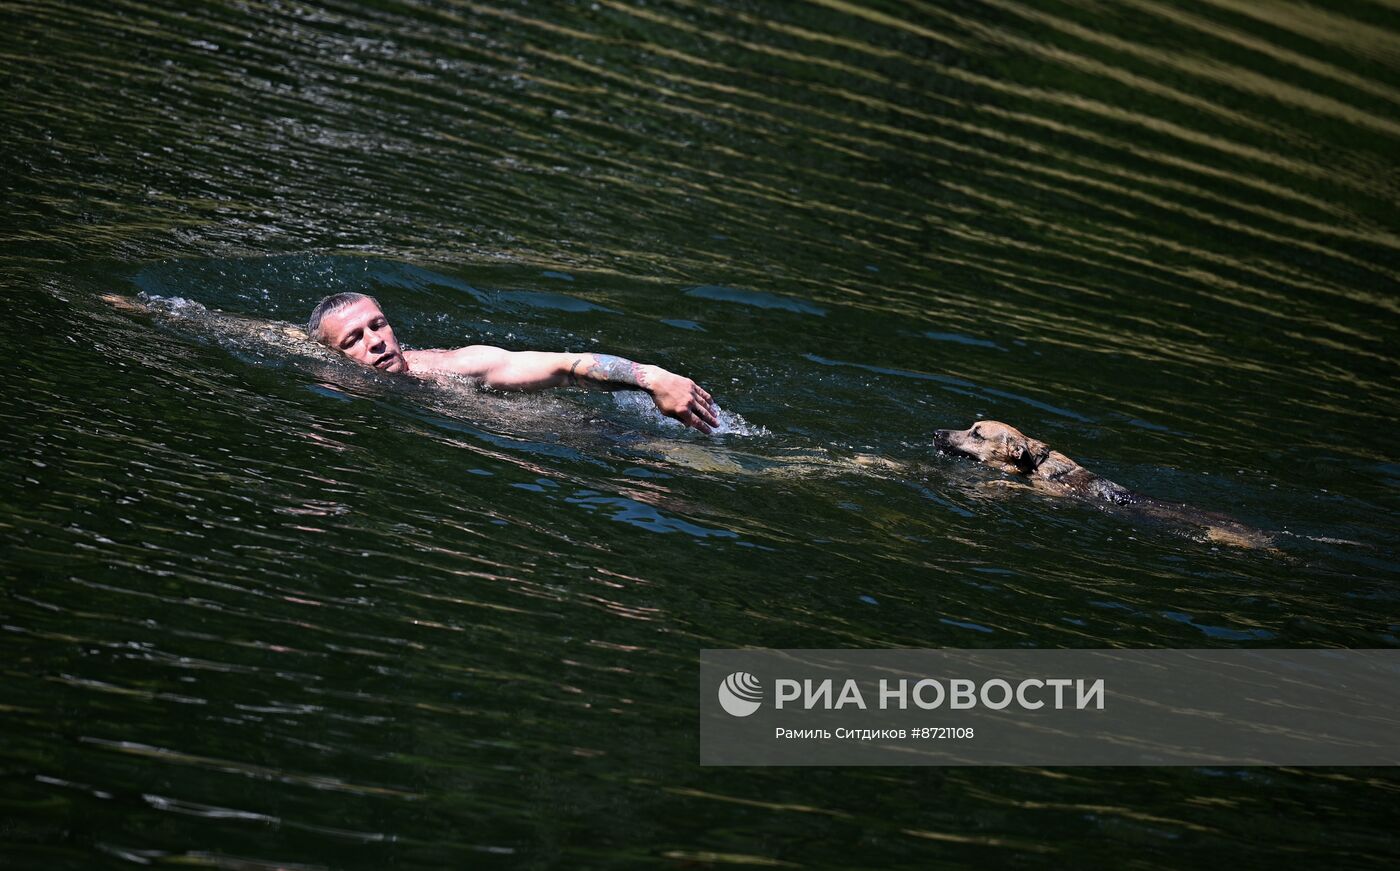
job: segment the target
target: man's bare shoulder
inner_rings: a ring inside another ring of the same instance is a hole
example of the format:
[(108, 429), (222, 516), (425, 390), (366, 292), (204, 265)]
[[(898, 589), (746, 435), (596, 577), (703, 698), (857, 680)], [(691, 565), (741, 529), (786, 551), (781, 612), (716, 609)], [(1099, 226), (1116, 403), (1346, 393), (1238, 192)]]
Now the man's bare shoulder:
[(481, 377), (508, 352), (498, 347), (482, 345), (473, 345), (455, 349), (404, 350), (402, 354), (408, 363), (411, 372), (452, 374)]

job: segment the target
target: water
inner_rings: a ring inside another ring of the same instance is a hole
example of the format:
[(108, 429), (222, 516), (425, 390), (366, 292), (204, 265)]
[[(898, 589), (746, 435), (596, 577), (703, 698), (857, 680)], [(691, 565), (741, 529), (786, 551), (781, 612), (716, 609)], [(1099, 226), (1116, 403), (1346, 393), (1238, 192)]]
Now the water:
[[(0, 232), (10, 375), (4, 406), (0, 708), (0, 857), (21, 868), (191, 864), (219, 867), (1090, 866), (1393, 865), (1398, 781), (1387, 769), (711, 770), (697, 767), (696, 654), (701, 647), (1390, 647), (1399, 643), (1397, 359), (1400, 31), (1392, 3), (1078, 2), (720, 4), (698, 3), (116, 3), (9, 3), (0, 14), (5, 217)], [(629, 398), (577, 393), (496, 397), (457, 383), (405, 384), (350, 369), (267, 324), (300, 322), (323, 292), (374, 292), (411, 348), (466, 342), (619, 353), (692, 375), (720, 400), (727, 427), (713, 439), (685, 432)], [(989, 484), (996, 474), (930, 450), (931, 430), (1002, 418), (1131, 488), (1230, 515), (1278, 535), (1280, 554), (1213, 546), (1194, 532)], [(134, 318), (98, 299), (145, 292), (163, 312)]]

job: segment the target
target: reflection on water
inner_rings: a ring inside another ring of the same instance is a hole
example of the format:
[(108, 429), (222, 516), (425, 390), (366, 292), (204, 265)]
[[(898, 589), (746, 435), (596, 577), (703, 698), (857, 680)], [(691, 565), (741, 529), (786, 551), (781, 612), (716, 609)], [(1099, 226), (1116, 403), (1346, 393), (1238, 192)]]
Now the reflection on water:
[[(762, 865), (810, 866), (1286, 864), (1322, 852), (1349, 867), (1394, 861), (1394, 777), (1380, 770), (708, 770), (696, 766), (695, 676), (701, 647), (996, 647), (1391, 646), (1397, 644), (1397, 248), (1400, 29), (1386, 4), (1079, 2), (716, 4), (702, 2), (185, 4), (116, 2), (12, 4), (0, 37), (7, 220), (0, 228), (11, 349), (0, 606), (0, 851), (20, 868), (172, 863), (238, 867)], [(353, 368), (288, 333), (324, 293), (375, 294), (410, 348), (480, 343), (620, 353), (693, 376), (719, 399), (725, 426), (709, 439), (677, 427), (633, 394), (497, 395), (458, 381), (390, 379)], [(1217, 547), (1191, 530), (1000, 486), (990, 470), (931, 451), (931, 430), (1002, 418), (1131, 489), (1229, 515), (1278, 535), (1280, 554)], [(144, 293), (156, 312), (132, 316), (99, 300)]]

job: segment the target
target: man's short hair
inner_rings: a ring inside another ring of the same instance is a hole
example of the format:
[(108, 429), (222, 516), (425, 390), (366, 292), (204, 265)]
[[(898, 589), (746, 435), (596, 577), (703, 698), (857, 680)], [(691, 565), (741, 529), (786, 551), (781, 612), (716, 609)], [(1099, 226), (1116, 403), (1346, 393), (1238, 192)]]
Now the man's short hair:
[(320, 300), (313, 309), (309, 318), (306, 329), (307, 335), (315, 341), (326, 343), (327, 340), (322, 331), (322, 319), (327, 315), (366, 299), (378, 306), (378, 302), (373, 297), (357, 292), (342, 292), (327, 296)]

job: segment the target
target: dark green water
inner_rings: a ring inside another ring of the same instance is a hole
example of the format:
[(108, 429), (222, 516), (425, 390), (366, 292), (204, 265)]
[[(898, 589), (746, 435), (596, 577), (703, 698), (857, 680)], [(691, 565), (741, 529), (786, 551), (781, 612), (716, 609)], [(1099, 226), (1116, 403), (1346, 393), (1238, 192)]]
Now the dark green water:
[[(156, 3), (0, 5), (0, 259), (8, 372), (0, 465), (0, 865), (25, 869), (172, 864), (223, 867), (1177, 867), (1394, 866), (1400, 778), (1389, 769), (701, 769), (697, 764), (697, 651), (704, 647), (1388, 647), (1400, 644), (1400, 365), (1400, 172), (1400, 17), (1393, 2), (961, 2)], [(377, 379), (199, 309), (299, 322), (319, 295), (344, 288), (377, 294), (409, 347), (464, 342), (621, 353), (687, 373), (711, 389), (726, 411), (725, 435), (686, 435), (633, 403), (575, 393), (505, 398)], [(1075, 503), (984, 486), (995, 474), (930, 450), (929, 432), (985, 417), (1007, 420), (1123, 484), (1279, 532), (1280, 555), (1211, 546), (1188, 533)], [(179, 313), (145, 320), (111, 311), (97, 295), (146, 291)], [(903, 474), (851, 472), (859, 452), (909, 462)]]

